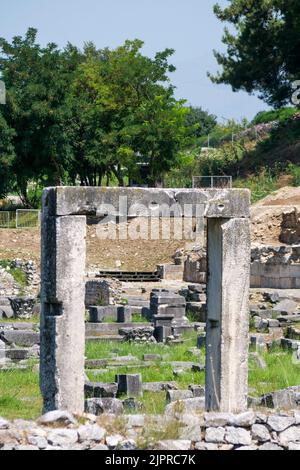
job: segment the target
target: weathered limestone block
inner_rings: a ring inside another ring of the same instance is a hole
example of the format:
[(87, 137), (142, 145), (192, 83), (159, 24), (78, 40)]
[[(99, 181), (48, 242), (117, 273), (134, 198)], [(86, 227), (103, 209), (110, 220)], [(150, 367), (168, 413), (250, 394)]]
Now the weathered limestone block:
[(187, 399), (194, 398), (193, 392), (190, 390), (168, 390), (166, 394), (166, 400), (168, 404), (175, 401)]
[(249, 219), (233, 219), (229, 220), (211, 219), (208, 222), (208, 286), (206, 342), (206, 410), (217, 410), (225, 412), (241, 412), (247, 409), (248, 377), (248, 339), (249, 317), (248, 309), (250, 266), (250, 238)]
[(41, 323), (41, 356), (40, 383), (44, 401), (44, 412), (51, 411), (57, 409), (61, 409), (80, 414), (84, 411), (84, 353), (85, 349), (84, 300), (85, 290), (84, 277), (86, 245), (85, 247), (86, 221), (85, 216), (48, 217), (47, 192), (44, 196), (44, 211), (42, 223), (42, 283), (41, 298), (42, 302)]
[(117, 382), (118, 386), (118, 394), (120, 395), (124, 394), (128, 396), (129, 397), (139, 397), (143, 395), (142, 380), (141, 374), (118, 374), (120, 375), (116, 375), (116, 377), (115, 381)]
[(91, 382), (87, 382), (85, 385), (85, 397), (88, 398), (116, 398), (118, 389), (118, 387), (117, 383), (105, 383)]
[(106, 306), (90, 306), (89, 309), (89, 321), (92, 323), (101, 323), (108, 319), (112, 321), (117, 321), (118, 319), (118, 308), (120, 307), (113, 305), (108, 305)]
[(128, 323), (132, 322), (132, 316), (134, 309), (133, 307), (129, 306), (120, 306), (118, 310), (118, 322), (121, 323)]
[(114, 414), (116, 415), (123, 414), (124, 410), (123, 405), (121, 401), (115, 398), (92, 398), (86, 400), (85, 405), (85, 412), (98, 416), (105, 413), (110, 414)]
[[(171, 215), (181, 218), (185, 204), (193, 206), (193, 214), (196, 214), (197, 206), (205, 205), (205, 217), (214, 218), (250, 217), (250, 191), (246, 189), (174, 189), (134, 188), (77, 187), (55, 187), (44, 190), (48, 201), (49, 215), (65, 216), (70, 215), (87, 215), (107, 213), (107, 207), (111, 207), (110, 213), (117, 216), (126, 214), (129, 207), (129, 216), (150, 216), (154, 217), (159, 215), (168, 216), (173, 205), (181, 208), (181, 212), (177, 210), (171, 211)], [(143, 205), (145, 210), (140, 210)], [(119, 198), (123, 198), (121, 204)], [(101, 213), (98, 208), (102, 209)]]

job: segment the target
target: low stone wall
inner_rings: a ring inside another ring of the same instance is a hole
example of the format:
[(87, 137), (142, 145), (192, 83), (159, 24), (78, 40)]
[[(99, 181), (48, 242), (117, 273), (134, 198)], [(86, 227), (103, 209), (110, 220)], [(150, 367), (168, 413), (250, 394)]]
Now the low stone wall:
[(85, 303), (86, 307), (93, 305), (113, 305), (119, 302), (121, 297), (121, 282), (114, 279), (104, 279), (93, 277), (88, 276), (86, 280), (85, 293)]
[[(296, 289), (300, 289), (300, 244), (293, 246), (262, 246), (252, 247), (251, 254), (251, 274), (250, 283), (252, 288)], [(202, 249), (187, 256), (184, 266), (184, 270), (183, 281), (200, 284), (206, 282), (206, 254)]]
[(165, 264), (163, 265), (159, 265), (157, 266), (157, 270), (159, 274), (160, 279), (167, 280), (183, 280), (184, 269), (184, 265), (169, 264)]
[(274, 247), (260, 246), (252, 249), (251, 256), (251, 287), (257, 288), (300, 289), (300, 246), (286, 246)]
[[(91, 414), (83, 416), (80, 424), (74, 416), (62, 411), (53, 411), (43, 416), (36, 422), (28, 422), (21, 420), (10, 422), (0, 417), (0, 450), (120, 450), (139, 450), (139, 442), (144, 450), (179, 451), (190, 450), (194, 451), (219, 450), (225, 451), (236, 450), (300, 450), (300, 412), (294, 412), (287, 415), (279, 414), (265, 415), (261, 413), (257, 414), (251, 411), (238, 415), (234, 415), (227, 413), (211, 413), (199, 414), (193, 411), (193, 402), (199, 402), (202, 398), (193, 398), (172, 403), (167, 407), (175, 408), (182, 404), (189, 409), (187, 413), (175, 416), (167, 414), (162, 416), (126, 415), (122, 416), (123, 427), (120, 426), (120, 416), (123, 412), (123, 402), (113, 397), (87, 400), (88, 407), (87, 411), (94, 410), (103, 416), (97, 417)], [(178, 430), (177, 437), (168, 439), (168, 433), (169, 429)]]
[(199, 284), (205, 283), (206, 281), (206, 272), (202, 271), (201, 270), (201, 262), (189, 258), (185, 261), (184, 268), (184, 274), (183, 279), (185, 282), (189, 282)]

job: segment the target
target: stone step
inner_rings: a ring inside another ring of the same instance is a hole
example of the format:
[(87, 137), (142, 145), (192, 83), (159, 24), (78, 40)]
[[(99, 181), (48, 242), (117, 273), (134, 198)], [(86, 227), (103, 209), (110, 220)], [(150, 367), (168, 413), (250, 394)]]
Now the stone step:
[(159, 282), (160, 280), (159, 274), (156, 272), (135, 272), (115, 271), (101, 271), (95, 276), (103, 279), (107, 278), (111, 279), (111, 278), (126, 282)]
[(88, 336), (86, 337), (86, 341), (91, 341), (96, 342), (107, 341), (120, 342), (124, 340), (123, 336), (117, 335), (102, 335), (100, 336)]
[(152, 325), (149, 323), (120, 323), (114, 322), (116, 323), (86, 323), (86, 337), (94, 336), (94, 337), (106, 335), (118, 335), (120, 329), (127, 328), (144, 327), (148, 327)]
[(29, 330), (14, 330), (6, 329), (8, 330), (4, 330), (1, 334), (1, 337), (9, 344), (15, 344), (20, 346), (29, 347), (36, 345), (39, 345), (40, 341), (40, 334), (36, 332)]

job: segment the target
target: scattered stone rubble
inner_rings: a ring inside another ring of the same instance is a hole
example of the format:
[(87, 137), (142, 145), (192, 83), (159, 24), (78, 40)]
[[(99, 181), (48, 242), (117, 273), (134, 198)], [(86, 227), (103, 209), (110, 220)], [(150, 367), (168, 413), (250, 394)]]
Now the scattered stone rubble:
[(284, 211), (282, 214), (281, 232), (279, 238), (280, 242), (290, 245), (300, 244), (300, 213), (298, 208), (294, 207)]
[[(16, 297), (21, 295), (30, 296), (36, 296), (39, 291), (40, 285), (40, 276), (37, 269), (35, 263), (31, 260), (26, 261), (18, 259), (13, 259), (7, 268), (0, 268), (0, 297)], [(11, 276), (10, 270), (15, 268), (19, 269), (25, 273), (27, 284), (26, 286), (21, 286), (17, 283), (12, 275)]]
[[(172, 416), (168, 414), (155, 416), (138, 414), (125, 415), (119, 414), (115, 416), (105, 413), (98, 417), (89, 413), (79, 417), (63, 411), (54, 411), (48, 413), (35, 422), (17, 420), (10, 422), (0, 417), (0, 450), (6, 451), (11, 450), (35, 451), (42, 450), (137, 450), (141, 449), (150, 450), (192, 450), (196, 451), (219, 450), (300, 450), (300, 414), (297, 410), (288, 414), (269, 414), (255, 413), (251, 410), (238, 415), (227, 413), (203, 413), (195, 412), (197, 406), (190, 405), (190, 413), (178, 413)], [(185, 401), (196, 402), (199, 398), (177, 401), (177, 406)], [(171, 433), (173, 438), (167, 437)]]

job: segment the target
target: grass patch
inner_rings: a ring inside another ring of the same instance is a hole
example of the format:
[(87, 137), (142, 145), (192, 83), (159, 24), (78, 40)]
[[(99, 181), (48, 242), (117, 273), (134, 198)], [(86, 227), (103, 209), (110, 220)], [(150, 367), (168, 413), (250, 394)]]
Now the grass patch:
[(1, 392), (0, 399), (0, 416), (1, 416), (7, 419), (26, 419), (31, 420), (36, 419), (41, 415), (42, 407), (42, 400), (39, 388), (39, 374), (31, 369), (25, 370), (20, 370), (0, 371), (0, 388)]
[(18, 317), (18, 319), (12, 318), (9, 319), (5, 318), (0, 319), (0, 324), (11, 324), (9, 323), (17, 324), (19, 323), (38, 324), (40, 323), (40, 319), (39, 315), (34, 315), (32, 318), (28, 319), (24, 319), (20, 320)]
[[(39, 378), (38, 373), (33, 371), (33, 366), (26, 370), (20, 370), (0, 371), (0, 416), (9, 419), (35, 419), (41, 414), (42, 406), (42, 401), (39, 389)], [(259, 369), (254, 360), (249, 359), (249, 387), (253, 390), (250, 395), (259, 396), (269, 392), (300, 384), (300, 364), (293, 364), (293, 356), (291, 352), (275, 349), (270, 352), (260, 353), (267, 365), (266, 369)], [(89, 359), (104, 358), (112, 357), (112, 354), (136, 356), (140, 361), (145, 353), (161, 354), (163, 362), (174, 361), (180, 361), (199, 362), (199, 358), (195, 357), (189, 350), (195, 345), (196, 333), (186, 335), (184, 344), (166, 346), (162, 344), (139, 344), (104, 342), (88, 342), (86, 348), (86, 354)], [(191, 384), (205, 385), (205, 372), (193, 372), (189, 369), (178, 377), (174, 377), (173, 368), (170, 364), (163, 364), (159, 361), (144, 368), (137, 366), (130, 369), (127, 365), (111, 370), (106, 370), (102, 373), (95, 375), (88, 371), (89, 380), (103, 382), (114, 382), (116, 373), (141, 373), (143, 382), (172, 381), (176, 383), (180, 389), (186, 389)], [(143, 407), (142, 412), (150, 415), (163, 413), (166, 405), (166, 392), (144, 392), (144, 396), (140, 400)], [(200, 363), (204, 361), (204, 351), (201, 351)]]
[(132, 316), (132, 323), (148, 323), (148, 320), (139, 313), (133, 313)]
[(251, 202), (254, 203), (264, 198), (270, 194), (278, 189), (278, 178), (267, 173), (263, 173), (257, 176), (248, 177), (247, 179), (235, 179), (233, 186), (237, 188), (248, 188), (251, 192)]
[(115, 318), (111, 317), (107, 316), (109, 317), (105, 317), (102, 321), (102, 323), (117, 323), (117, 320)]
[(128, 373), (133, 374), (141, 374), (143, 382), (175, 381), (180, 388), (185, 389), (191, 384), (195, 384), (204, 385), (205, 381), (205, 376), (204, 372), (193, 372), (190, 370), (186, 370), (183, 375), (175, 378), (173, 372), (174, 368), (170, 365), (157, 363), (146, 368), (142, 368), (138, 366), (129, 368), (126, 366), (115, 369), (109, 370), (97, 375), (91, 374), (88, 370), (88, 376), (91, 381), (108, 382), (115, 382), (115, 378), (116, 374), (124, 374)]
[(124, 342), (120, 343), (108, 342), (87, 342), (86, 347), (86, 355), (87, 359), (109, 358), (113, 354), (117, 354), (120, 356), (125, 356), (130, 354), (137, 357), (141, 361), (144, 354), (160, 354), (165, 357), (166, 360), (173, 361), (196, 360), (192, 354), (188, 352), (189, 348), (195, 347), (196, 344), (197, 332), (187, 333), (184, 337), (185, 343), (178, 345), (172, 345), (168, 346), (161, 343), (147, 344), (137, 344)]
[(284, 352), (280, 349), (276, 349), (270, 353), (266, 352), (261, 354), (267, 365), (267, 369), (261, 369), (256, 366), (254, 366), (252, 360), (249, 361), (249, 386), (255, 390), (257, 396), (259, 396), (269, 392), (282, 389), (300, 384), (300, 364), (293, 364), (292, 358), (293, 354), (287, 351)]

